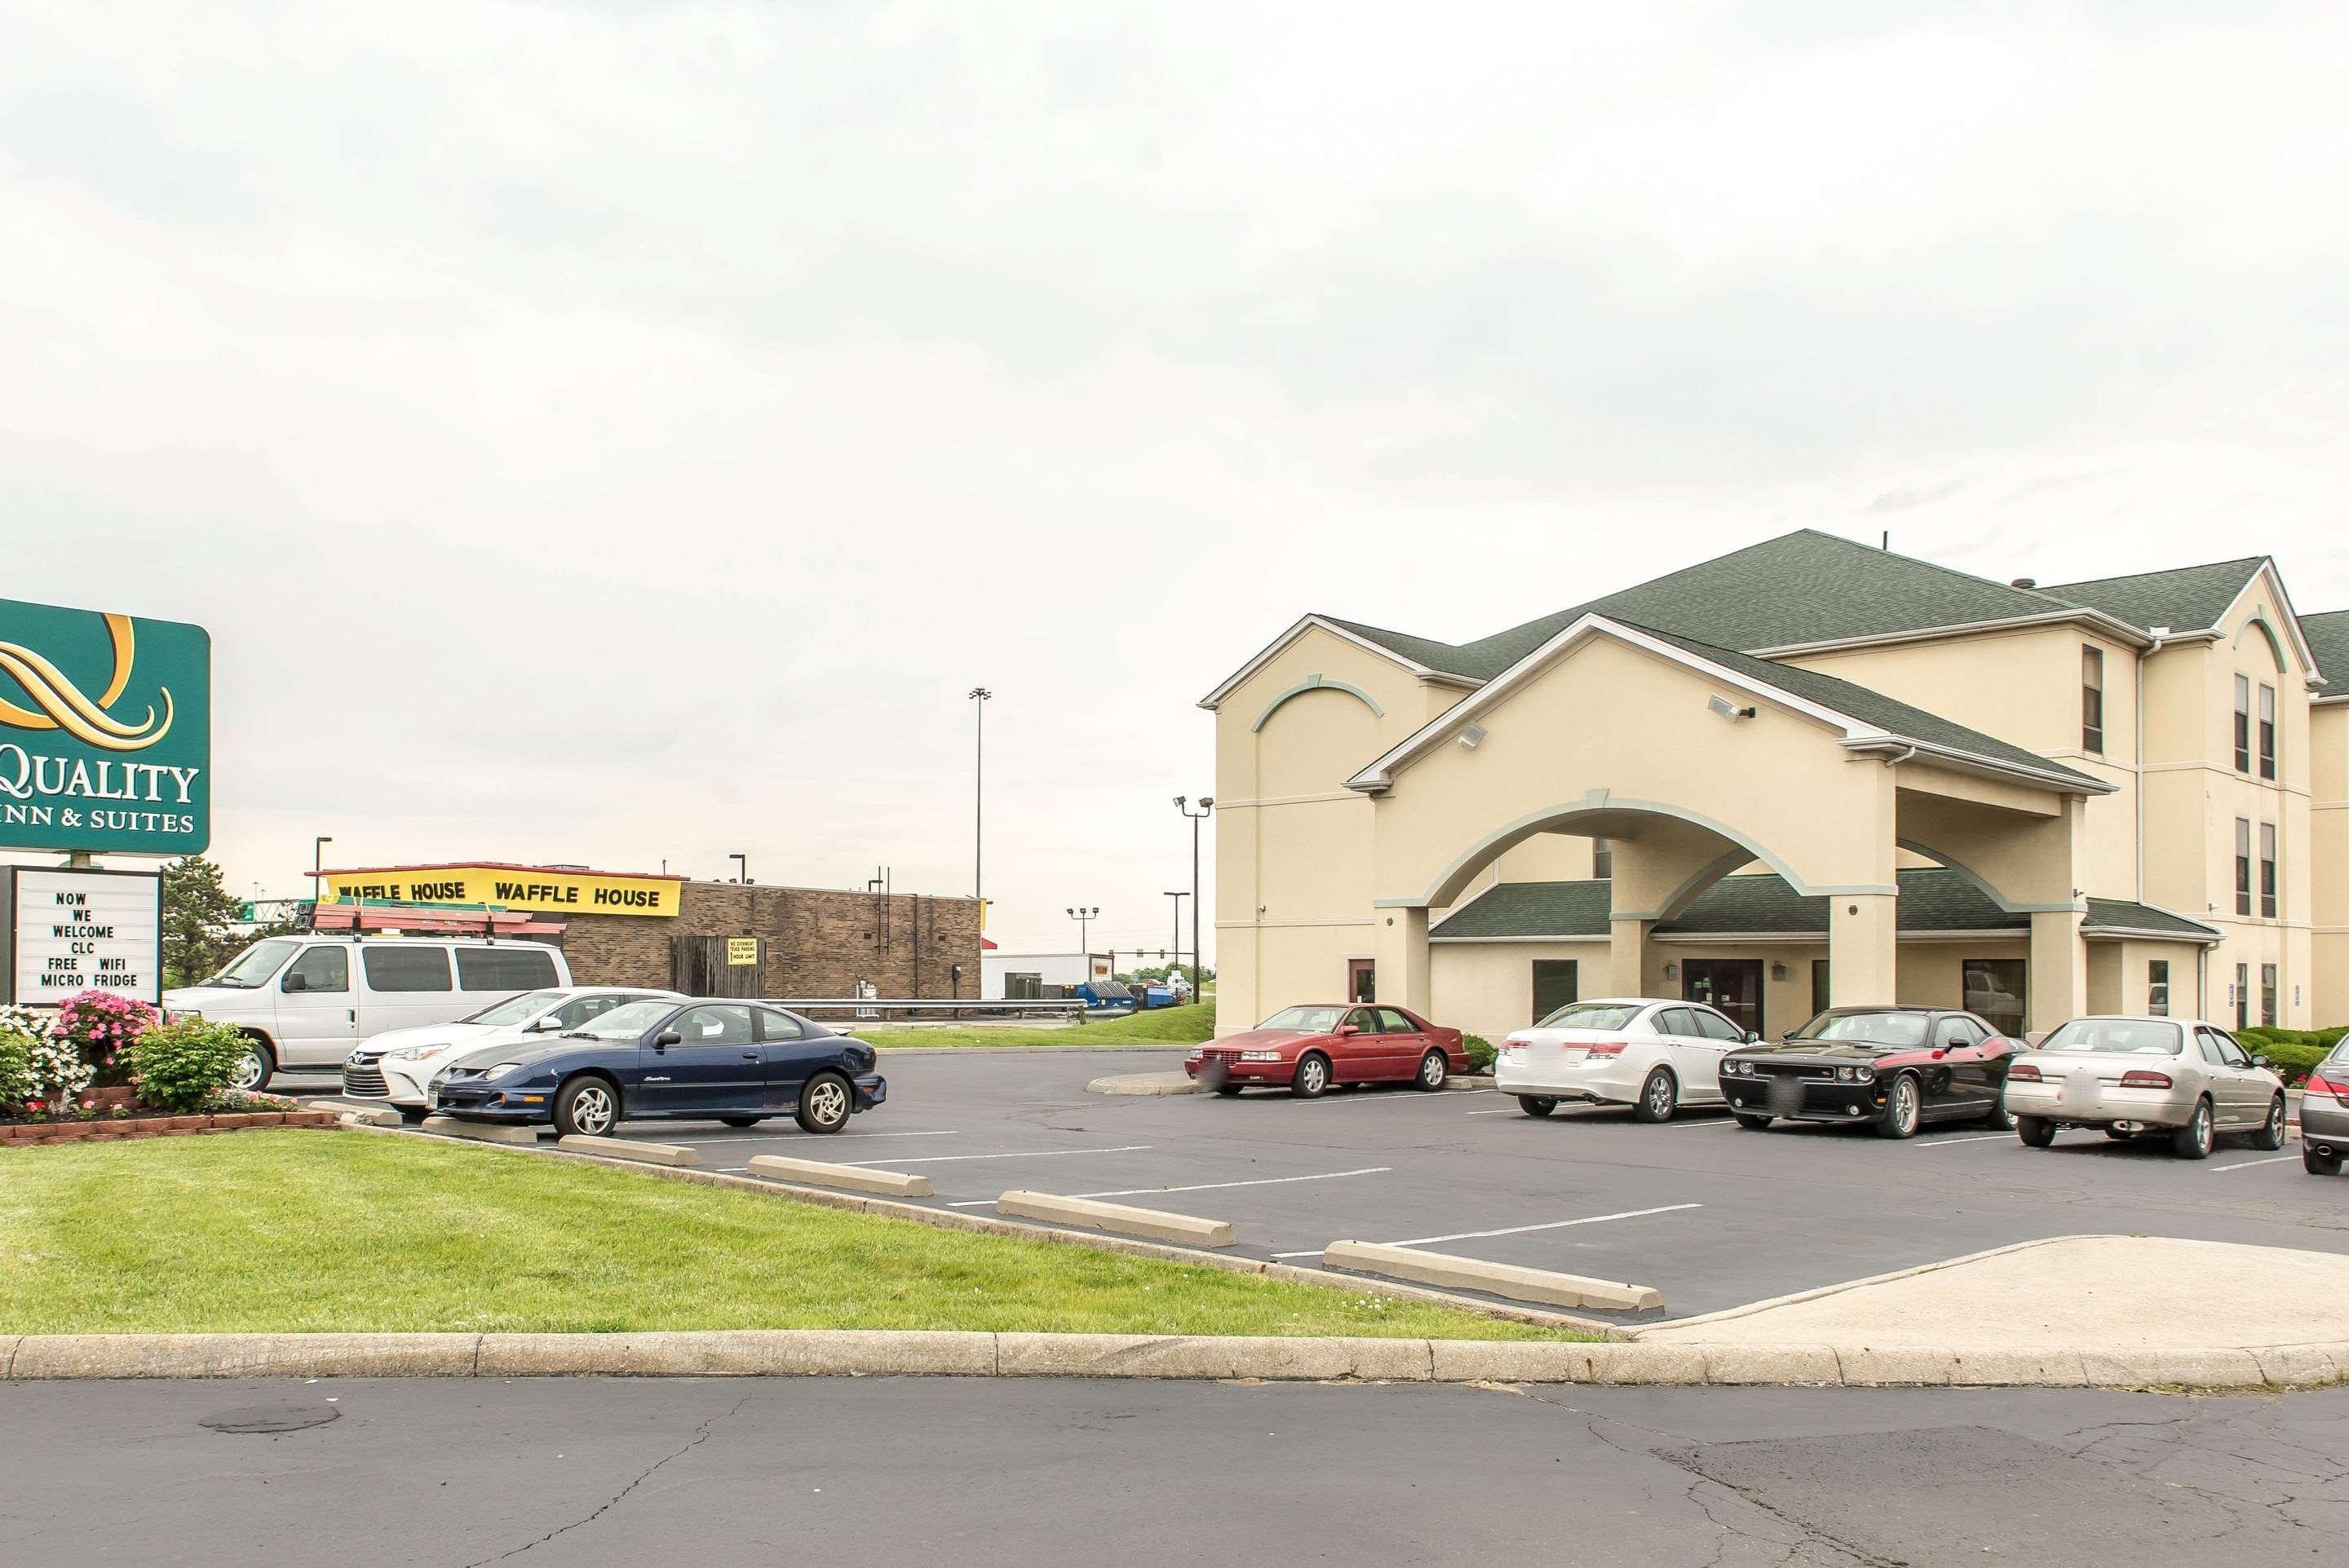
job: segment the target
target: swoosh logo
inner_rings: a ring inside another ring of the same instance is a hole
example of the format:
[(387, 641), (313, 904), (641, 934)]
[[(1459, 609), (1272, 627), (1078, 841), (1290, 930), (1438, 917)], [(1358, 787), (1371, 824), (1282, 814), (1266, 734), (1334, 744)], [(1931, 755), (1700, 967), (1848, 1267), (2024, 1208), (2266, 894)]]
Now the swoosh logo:
[(109, 751), (135, 751), (153, 746), (167, 735), (174, 719), (174, 706), (169, 688), (161, 690), (162, 711), (160, 720), (151, 706), (140, 724), (124, 724), (108, 711), (128, 686), (135, 659), (135, 640), (131, 619), (125, 615), (104, 615), (112, 645), (113, 668), (104, 694), (94, 701), (42, 655), (13, 643), (0, 642), (0, 673), (13, 679), (35, 706), (31, 709), (0, 697), (0, 724), (32, 730), (60, 729), (89, 746)]

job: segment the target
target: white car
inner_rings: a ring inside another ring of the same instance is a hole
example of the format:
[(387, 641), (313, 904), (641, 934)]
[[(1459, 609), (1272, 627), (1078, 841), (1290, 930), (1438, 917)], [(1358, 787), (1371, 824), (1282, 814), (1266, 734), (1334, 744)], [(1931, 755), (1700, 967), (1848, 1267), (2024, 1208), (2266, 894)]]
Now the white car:
[(1638, 1120), (1668, 1122), (1680, 1106), (1723, 1104), (1718, 1079), (1719, 1061), (1725, 1051), (1760, 1039), (1708, 1006), (1692, 1001), (1635, 997), (1578, 1001), (1558, 1008), (1535, 1026), (1507, 1035), (1495, 1056), (1495, 1084), (1501, 1092), (1514, 1095), (1528, 1116), (1547, 1117), (1561, 1099), (1631, 1107)]
[(420, 1121), (429, 1112), (428, 1084), (441, 1067), (454, 1056), (486, 1046), (514, 1042), (574, 1028), (624, 1003), (644, 1000), (686, 1000), (679, 993), (637, 988), (561, 987), (529, 992), (510, 997), (454, 1022), (391, 1031), (375, 1037), (347, 1057), (341, 1071), (345, 1098), (388, 1100), (408, 1121)]

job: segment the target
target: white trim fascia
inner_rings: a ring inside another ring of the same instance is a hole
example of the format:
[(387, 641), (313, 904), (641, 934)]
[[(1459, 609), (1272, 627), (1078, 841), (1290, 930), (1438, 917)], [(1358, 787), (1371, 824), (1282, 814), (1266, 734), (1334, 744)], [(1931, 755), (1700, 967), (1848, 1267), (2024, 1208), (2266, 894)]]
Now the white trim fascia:
[(2134, 648), (2147, 647), (2152, 641), (2142, 629), (2106, 611), (2083, 606), (2025, 615), (1958, 624), (1906, 631), (1744, 650), (1755, 657), (1778, 658), (1968, 636), (1984, 633), (2072, 623), (2085, 623), (2106, 632), (2112, 638)]
[(1880, 731), (1872, 738), (1847, 738), (1838, 744), (1857, 752), (1901, 747), (1929, 757), (1936, 765), (2000, 779), (2016, 779), (2067, 794), (2088, 795), (2117, 792), (2120, 786), (2075, 772), (2069, 777), (2002, 761), (1935, 744)]
[(1216, 920), (1212, 927), (1219, 931), (1249, 929), (1368, 927), (1377, 923), (1371, 918), (1325, 918), (1231, 920)]
[(2334, 695), (2322, 696), (2312, 696), (2309, 700), (2312, 707), (2349, 704), (2349, 689)]
[(1885, 739), (1889, 733), (1778, 687), (1745, 676), (1628, 625), (1595, 613), (1587, 613), (1476, 689), (1475, 695), (1454, 706), (1345, 781), (1348, 788), (1373, 792), (1391, 787), (1393, 770), (1465, 724), (1547, 666), (1557, 656), (1592, 634), (1604, 634), (1701, 674), (1705, 677), (1844, 732), (1845, 740)]
[(1381, 645), (1316, 614), (1308, 614), (1291, 625), (1196, 704), (1198, 707), (1215, 710), (1232, 690), (1254, 674), (1263, 665), (1309, 630), (1317, 628), (1410, 671), (1416, 678), (1473, 689), (1477, 684), (1472, 678), (1433, 669)]
[(1459, 944), (1605, 944), (1611, 941), (1608, 935), (1495, 935), (1486, 936), (1466, 935), (1448, 936), (1432, 934), (1428, 941)]
[(2083, 940), (2095, 941), (2146, 940), (2174, 942), (2178, 944), (2214, 947), (2223, 944), (2224, 937), (2215, 934), (2206, 937), (2199, 937), (2189, 934), (2116, 926), (2099, 926), (2093, 929), (2083, 928)]
[(2272, 556), (2262, 556), (2261, 566), (2249, 577), (2220, 617), (2220, 624), (2208, 629), (2213, 637), (2224, 637), (2223, 624), (2233, 618), (2248, 594), (2264, 574), (2272, 583), (2281, 606), (2281, 614), (2293, 647), (2308, 674), (2303, 687), (2325, 685), (2322, 673), (2302, 633), (2297, 614)]

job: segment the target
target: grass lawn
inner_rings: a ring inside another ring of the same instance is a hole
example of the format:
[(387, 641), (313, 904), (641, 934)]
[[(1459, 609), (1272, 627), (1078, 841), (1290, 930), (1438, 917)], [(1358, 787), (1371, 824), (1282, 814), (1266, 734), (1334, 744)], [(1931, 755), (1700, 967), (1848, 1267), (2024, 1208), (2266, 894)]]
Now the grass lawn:
[[(849, 1031), (881, 1046), (1033, 1047), (1093, 1047), (1124, 1044), (1191, 1045), (1208, 1039), (1214, 1032), (1215, 1007), (1202, 1004), (1158, 1009), (1099, 1023), (1057, 1027), (1022, 1027), (1008, 1025), (858, 1027)], [(849, 1027), (834, 1021), (831, 1027)]]
[(496, 1149), (444, 1147), (406, 1139), (291, 1130), (0, 1151), (0, 1334), (249, 1331), (606, 1331), (716, 1328), (835, 1327), (1472, 1338), (1576, 1338), (1446, 1307), (1291, 1284), (1076, 1247), (983, 1236)]

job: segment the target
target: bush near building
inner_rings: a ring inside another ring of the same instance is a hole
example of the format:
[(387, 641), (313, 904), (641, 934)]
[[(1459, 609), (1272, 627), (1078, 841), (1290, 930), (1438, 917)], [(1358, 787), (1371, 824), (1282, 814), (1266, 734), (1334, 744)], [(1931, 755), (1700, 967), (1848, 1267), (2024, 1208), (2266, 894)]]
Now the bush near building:
[(2349, 1026), (2313, 1031), (2255, 1026), (2236, 1030), (2236, 1037), (2256, 1054), (2264, 1056), (2288, 1086), (2298, 1086), (2349, 1034)]

